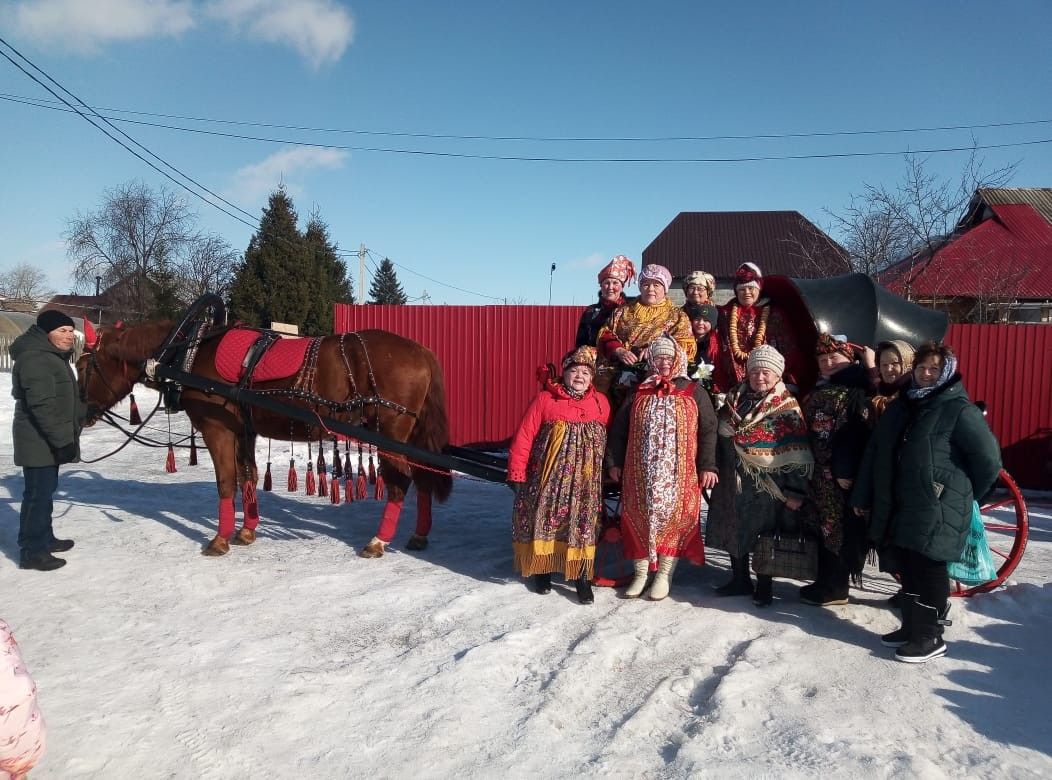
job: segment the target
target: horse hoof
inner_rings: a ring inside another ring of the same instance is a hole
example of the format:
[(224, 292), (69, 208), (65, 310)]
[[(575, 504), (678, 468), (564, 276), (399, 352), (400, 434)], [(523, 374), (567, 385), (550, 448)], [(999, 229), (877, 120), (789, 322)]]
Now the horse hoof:
[(230, 542), (218, 535), (211, 540), (211, 541), (202, 551), (202, 555), (215, 557), (224, 555), (228, 553), (230, 548)]
[(359, 551), (358, 556), (365, 558), (377, 558), (382, 557), (386, 546), (384, 542), (375, 537), (362, 549)]
[(242, 527), (235, 536), (231, 539), (231, 543), (236, 545), (245, 546), (252, 544), (256, 539), (256, 530)]
[(428, 545), (428, 537), (420, 535), (414, 533), (408, 540), (406, 544), (406, 550), (421, 551), (427, 549)]

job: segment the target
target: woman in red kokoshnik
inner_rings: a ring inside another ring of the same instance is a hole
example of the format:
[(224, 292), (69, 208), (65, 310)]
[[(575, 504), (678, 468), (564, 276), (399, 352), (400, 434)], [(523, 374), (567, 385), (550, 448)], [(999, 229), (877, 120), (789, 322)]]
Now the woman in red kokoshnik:
[(796, 386), (801, 356), (788, 321), (780, 309), (761, 296), (763, 276), (758, 266), (747, 261), (737, 269), (734, 279), (735, 297), (721, 309), (718, 328), (719, 352), (714, 374), (714, 387), (719, 392), (725, 392), (745, 380), (747, 372), (746, 368), (749, 355), (753, 349), (765, 344), (773, 345), (784, 358), (786, 366), (783, 381), (792, 391)]

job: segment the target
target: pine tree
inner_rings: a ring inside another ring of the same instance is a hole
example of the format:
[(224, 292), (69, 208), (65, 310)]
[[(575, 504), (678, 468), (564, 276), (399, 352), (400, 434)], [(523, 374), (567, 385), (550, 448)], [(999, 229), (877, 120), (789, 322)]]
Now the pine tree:
[(370, 303), (377, 304), (391, 304), (402, 305), (407, 303), (407, 297), (397, 277), (393, 264), (388, 258), (384, 258), (370, 286)]
[(304, 237), (297, 228), (297, 216), (291, 199), (282, 186), (272, 193), (260, 221), (260, 228), (251, 238), (242, 263), (238, 267), (230, 294), (230, 307), (234, 318), (252, 325), (268, 327), (274, 321), (296, 324), (305, 332), (310, 332), (305, 327), (313, 298), (312, 283), (315, 274), (309, 272), (313, 265), (309, 260)]
[(309, 275), (313, 280), (315, 292), (311, 300), (311, 306), (304, 323), (304, 331), (311, 333), (332, 333), (334, 308), (335, 302), (354, 303), (353, 287), (347, 275), (346, 263), (337, 255), (338, 248), (329, 238), (327, 227), (316, 212), (311, 215), (304, 237), (309, 266)]

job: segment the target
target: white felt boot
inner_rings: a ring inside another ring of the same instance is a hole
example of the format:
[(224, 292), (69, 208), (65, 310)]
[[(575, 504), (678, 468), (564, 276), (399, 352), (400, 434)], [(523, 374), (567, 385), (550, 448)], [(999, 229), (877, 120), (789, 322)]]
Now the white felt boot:
[(648, 599), (655, 601), (662, 600), (668, 596), (670, 588), (670, 580), (673, 572), (678, 562), (678, 558), (667, 556), (658, 556), (658, 568), (649, 592)]
[(642, 593), (645, 587), (647, 580), (649, 568), (649, 561), (646, 559), (636, 559), (634, 562), (634, 577), (624, 593), (624, 598), (638, 598)]

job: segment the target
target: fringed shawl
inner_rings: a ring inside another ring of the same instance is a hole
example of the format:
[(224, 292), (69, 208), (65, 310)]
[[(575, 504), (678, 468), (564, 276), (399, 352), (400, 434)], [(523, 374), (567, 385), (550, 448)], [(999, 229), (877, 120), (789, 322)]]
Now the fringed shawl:
[(748, 392), (748, 382), (736, 386), (727, 394), (725, 408), (729, 417), (735, 450), (743, 470), (755, 479), (760, 489), (779, 500), (786, 500), (769, 475), (776, 473), (797, 472), (809, 478), (813, 472), (814, 460), (809, 443), (807, 426), (797, 401), (780, 380), (772, 390), (742, 415), (738, 410), (739, 402), (743, 393)]

